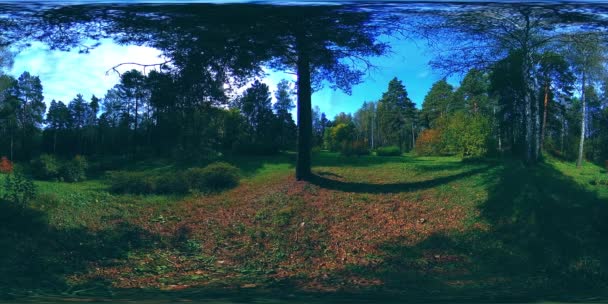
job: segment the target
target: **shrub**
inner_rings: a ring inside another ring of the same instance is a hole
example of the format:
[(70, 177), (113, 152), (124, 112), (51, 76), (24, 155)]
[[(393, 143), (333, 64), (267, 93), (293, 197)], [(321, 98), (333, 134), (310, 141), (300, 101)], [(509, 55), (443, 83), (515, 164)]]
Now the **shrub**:
[(19, 172), (14, 172), (5, 176), (5, 180), (3, 190), (3, 199), (18, 205), (20, 206), (24, 206), (35, 197), (36, 191), (35, 185), (31, 179)]
[(215, 162), (203, 168), (191, 168), (186, 171), (186, 178), (191, 189), (200, 191), (217, 190), (229, 188), (236, 186), (238, 184), (240, 177), (238, 168), (224, 162)]
[(379, 156), (399, 156), (401, 155), (401, 151), (399, 147), (395, 146), (388, 146), (384, 147), (381, 147), (377, 148), (376, 153)]
[(14, 168), (13, 164), (7, 157), (3, 156), (0, 161), (0, 173), (8, 174), (12, 173)]
[(60, 171), (62, 166), (58, 160), (52, 155), (46, 154), (42, 154), (37, 158), (31, 161), (31, 165), (32, 173), (36, 178), (43, 179), (54, 179), (59, 177)]
[(172, 172), (170, 173), (166, 173), (153, 178), (155, 185), (155, 193), (162, 194), (174, 194), (187, 193), (189, 190), (189, 184), (187, 179), (184, 173), (178, 172)]
[(442, 142), (443, 152), (449, 154), (456, 154), (463, 158), (476, 158), (485, 156), (488, 151), (489, 142), (491, 127), (488, 119), (480, 115), (467, 115), (461, 111), (448, 117), (447, 121), (447, 125), (442, 132)]
[(324, 140), (328, 149), (331, 151), (340, 151), (345, 150), (345, 143), (352, 143), (356, 133), (354, 124), (350, 123), (339, 123), (336, 125), (326, 129), (324, 136)]
[(361, 141), (353, 141), (355, 142), (344, 141), (340, 149), (341, 154), (346, 156), (359, 155), (369, 155), (370, 151), (365, 142)]
[(441, 134), (440, 130), (436, 129), (428, 129), (422, 131), (416, 141), (415, 151), (417, 155), (428, 156), (435, 155), (439, 155), (441, 151)]
[(601, 174), (596, 175), (594, 179), (595, 180), (592, 180), (591, 184), (596, 185), (604, 186), (608, 186), (608, 174), (603, 174), (599, 173)]
[(82, 181), (86, 179), (86, 169), (88, 168), (88, 164), (84, 156), (77, 155), (71, 160), (66, 162), (61, 168), (60, 177), (64, 180), (70, 182), (75, 182)]
[(213, 163), (203, 168), (191, 168), (183, 172), (172, 172), (161, 174), (154, 174), (146, 172), (139, 172), (117, 171), (108, 173), (108, 177), (111, 192), (120, 193), (145, 194), (179, 194), (186, 193), (190, 190), (205, 191), (213, 191), (232, 187), (238, 184), (239, 178), (239, 172), (237, 168), (227, 163), (220, 162), (218, 163)]
[(110, 182), (110, 189), (112, 192), (121, 193), (144, 194), (152, 194), (156, 192), (156, 185), (157, 183), (155, 178), (149, 175), (141, 172), (116, 171), (108, 173)]

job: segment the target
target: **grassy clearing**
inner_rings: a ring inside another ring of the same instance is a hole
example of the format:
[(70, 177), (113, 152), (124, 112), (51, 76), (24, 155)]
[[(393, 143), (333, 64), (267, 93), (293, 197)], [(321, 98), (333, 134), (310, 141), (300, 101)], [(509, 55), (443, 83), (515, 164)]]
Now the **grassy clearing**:
[[(460, 162), (457, 158), (400, 156), (386, 157), (367, 156), (349, 157), (323, 152), (314, 155), (314, 178), (309, 182), (297, 182), (293, 177), (293, 153), (270, 158), (225, 159), (242, 170), (244, 178), (237, 188), (215, 194), (176, 196), (111, 195), (103, 176), (81, 183), (36, 182), (39, 190), (38, 198), (27, 210), (18, 210), (4, 204), (0, 213), (5, 226), (0, 232), (0, 245), (6, 249), (0, 261), (0, 285), (9, 290), (37, 289), (65, 291), (72, 294), (129, 288), (150, 288), (166, 290), (243, 288), (312, 291), (374, 292), (425, 295), (433, 294), (484, 297), (530, 297), (604, 289), (607, 281), (608, 249), (605, 241), (608, 230), (608, 186), (592, 182), (606, 171), (589, 163), (579, 170), (572, 164), (551, 159), (533, 168), (527, 168), (515, 161)], [(152, 170), (168, 172), (182, 168), (160, 161), (153, 164), (138, 164), (130, 170)]]

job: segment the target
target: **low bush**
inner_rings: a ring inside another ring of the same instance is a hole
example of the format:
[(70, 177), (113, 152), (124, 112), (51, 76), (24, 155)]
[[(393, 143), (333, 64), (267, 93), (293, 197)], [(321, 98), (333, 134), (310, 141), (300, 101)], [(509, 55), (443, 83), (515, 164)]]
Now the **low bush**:
[(155, 193), (162, 194), (175, 194), (188, 193), (190, 186), (186, 177), (184, 173), (178, 172), (171, 172), (169, 173), (165, 173), (154, 178), (155, 188)]
[(238, 168), (223, 162), (213, 163), (203, 168), (191, 168), (183, 172), (169, 172), (161, 174), (142, 172), (117, 171), (108, 173), (108, 178), (110, 185), (110, 191), (117, 193), (146, 194), (181, 194), (186, 193), (192, 190), (204, 192), (220, 190), (236, 186), (240, 177)]
[(117, 193), (148, 194), (156, 193), (157, 185), (157, 178), (143, 172), (116, 171), (108, 173), (110, 184), (110, 191)]
[(592, 179), (592, 181), (591, 184), (596, 185), (604, 186), (608, 186), (608, 174), (604, 174), (600, 173), (601, 174), (597, 174), (593, 181)]
[(23, 174), (19, 172), (14, 172), (5, 176), (2, 194), (3, 199), (10, 202), (23, 207), (28, 203), (35, 197), (36, 193), (36, 188), (32, 180)]
[(341, 154), (346, 156), (361, 155), (368, 155), (370, 154), (370, 150), (366, 144), (362, 141), (356, 141), (352, 142), (343, 142), (340, 148), (340, 152)]
[(37, 158), (31, 161), (31, 169), (32, 173), (36, 178), (48, 180), (49, 179), (55, 179), (59, 177), (60, 171), (62, 166), (59, 160), (58, 160), (52, 155), (46, 154), (42, 154)]
[(186, 171), (186, 178), (191, 189), (200, 191), (219, 190), (237, 186), (240, 178), (239, 169), (225, 162), (215, 162), (203, 168), (191, 168)]
[(83, 156), (77, 155), (71, 160), (65, 162), (61, 168), (60, 173), (60, 178), (68, 182), (76, 182), (86, 180), (86, 172), (88, 165), (86, 158)]
[(441, 152), (441, 132), (436, 129), (426, 129), (421, 132), (419, 136), (416, 140), (415, 151), (417, 155), (426, 156), (430, 156), (439, 155)]
[(0, 160), (0, 173), (7, 174), (8, 174), (12, 173), (14, 168), (13, 164), (7, 157), (3, 156)]
[(377, 156), (399, 156), (401, 155), (401, 151), (399, 147), (395, 146), (388, 146), (384, 147), (381, 147), (377, 148), (376, 152)]

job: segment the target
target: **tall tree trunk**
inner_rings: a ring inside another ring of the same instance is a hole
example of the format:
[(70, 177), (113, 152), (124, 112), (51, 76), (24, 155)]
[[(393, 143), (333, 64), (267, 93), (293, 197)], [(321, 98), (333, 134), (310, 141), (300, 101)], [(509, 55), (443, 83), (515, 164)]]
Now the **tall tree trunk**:
[(582, 105), (581, 128), (581, 133), (579, 145), (579, 149), (577, 163), (577, 168), (580, 168), (582, 164), (583, 156), (585, 134), (586, 122), (586, 109), (585, 90), (586, 74), (584, 70), (583, 69), (582, 80), (582, 84), (581, 101)]
[(415, 131), (414, 124), (412, 121), (412, 151), (415, 147)]
[(57, 155), (56, 154), (56, 150), (57, 134), (57, 130), (55, 130), (57, 129), (53, 130), (53, 154)]
[[(541, 129), (540, 110), (540, 106), (539, 101), (536, 97), (532, 100), (533, 104), (533, 110), (534, 120), (534, 160), (537, 161), (540, 159), (541, 150)], [(534, 96), (537, 96), (536, 83), (535, 81), (534, 92)]]
[(137, 135), (138, 129), (138, 120), (139, 104), (139, 100), (137, 96), (135, 98), (134, 121), (134, 126), (133, 137), (132, 146), (134, 156), (137, 148), (137, 143), (138, 133)]
[(548, 107), (549, 86), (548, 82), (545, 85), (544, 97), (544, 101), (543, 120), (541, 134), (541, 148), (544, 149), (545, 136)]
[(14, 160), (13, 156), (14, 142), (14, 131), (11, 131), (10, 144), (10, 159), (12, 163)]
[(534, 138), (533, 133), (532, 100), (531, 87), (529, 77), (529, 68), (526, 63), (526, 67), (524, 70), (524, 80), (525, 84), (524, 101), (525, 108), (524, 111), (524, 158), (525, 162), (529, 164), (534, 162), (533, 155), (533, 142)]
[(374, 147), (374, 119), (375, 113), (372, 113), (371, 126), (371, 148), (373, 151)]
[(310, 61), (305, 39), (304, 34), (296, 34), (297, 60), (297, 98), (298, 137), (296, 169), (296, 176), (297, 180), (305, 180), (311, 176), (312, 120), (311, 91), (311, 78)]
[(562, 118), (561, 135), (560, 153), (563, 157), (564, 151), (564, 147), (565, 129), (566, 124), (565, 121), (565, 111), (563, 111), (564, 113), (562, 114)]

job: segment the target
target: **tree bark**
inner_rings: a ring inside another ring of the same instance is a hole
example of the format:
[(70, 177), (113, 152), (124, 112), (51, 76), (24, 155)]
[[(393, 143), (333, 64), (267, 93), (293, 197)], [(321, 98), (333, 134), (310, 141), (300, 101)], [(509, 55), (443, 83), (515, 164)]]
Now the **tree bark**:
[(581, 101), (582, 105), (581, 128), (581, 135), (579, 145), (579, 150), (577, 162), (576, 166), (579, 168), (583, 165), (582, 164), (584, 148), (585, 130), (586, 126), (586, 111), (585, 88), (586, 74), (584, 70), (582, 76), (582, 84)]
[(412, 150), (415, 149), (415, 133), (414, 124), (412, 121)]
[(529, 67), (527, 63), (524, 63), (525, 66), (524, 71), (524, 81), (525, 85), (524, 100), (525, 109), (524, 114), (524, 129), (525, 127), (524, 136), (525, 140), (524, 147), (524, 158), (525, 162), (529, 164), (534, 162), (533, 155), (533, 127), (531, 87), (529, 77)]
[(533, 104), (534, 126), (534, 161), (538, 161), (540, 158), (541, 150), (541, 128), (540, 111), (540, 107), (539, 100), (536, 98), (538, 90), (537, 89), (537, 83), (535, 80), (534, 85), (534, 89), (533, 91), (535, 96), (532, 100)]
[(561, 135), (560, 153), (563, 157), (564, 151), (564, 147), (565, 129), (565, 111), (563, 111), (562, 118)]
[(14, 160), (13, 156), (14, 140), (14, 132), (12, 131), (11, 130), (10, 147), (10, 159), (12, 163)]
[(543, 120), (541, 134), (541, 149), (544, 149), (545, 136), (546, 128), (547, 115), (548, 107), (549, 86), (547, 82), (545, 85), (544, 99), (544, 103)]
[(57, 136), (57, 129), (54, 129), (53, 132), (53, 154), (57, 155), (56, 154), (56, 150)]
[(311, 79), (310, 60), (304, 36), (303, 34), (296, 35), (297, 61), (297, 107), (298, 129), (298, 138), (296, 168), (296, 180), (305, 180), (311, 176), (312, 115), (311, 96)]

